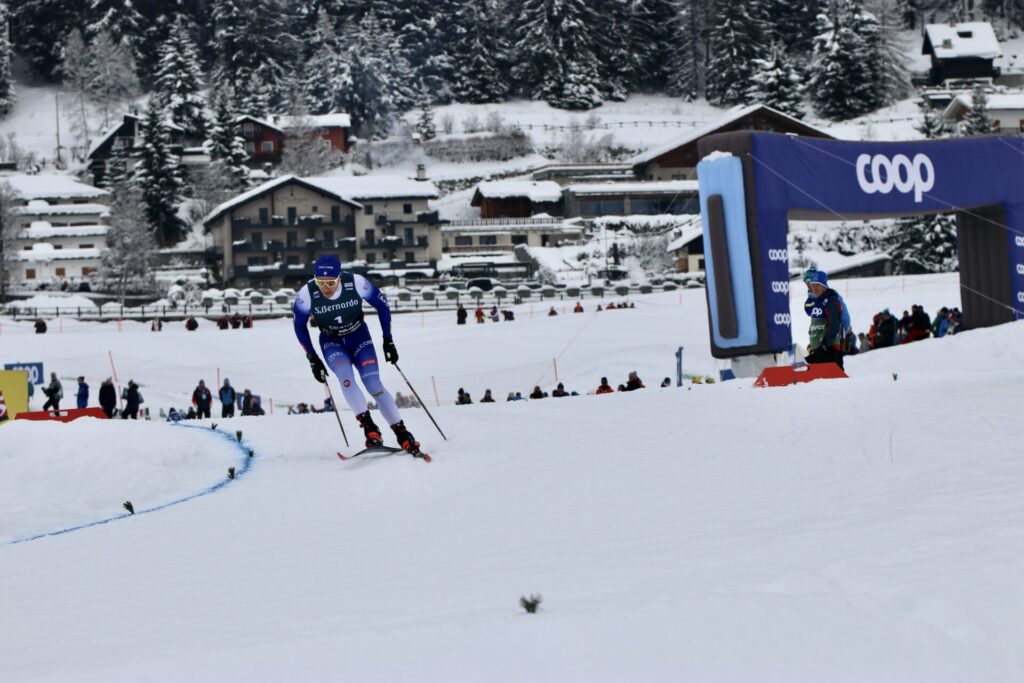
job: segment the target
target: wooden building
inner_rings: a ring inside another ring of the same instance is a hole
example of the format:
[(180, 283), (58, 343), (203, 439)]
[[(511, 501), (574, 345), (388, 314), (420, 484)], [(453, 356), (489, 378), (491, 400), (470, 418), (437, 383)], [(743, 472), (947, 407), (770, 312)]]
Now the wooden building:
[(935, 86), (949, 80), (992, 80), (999, 76), (999, 70), (994, 64), (994, 60), (1002, 56), (1002, 51), (991, 24), (987, 22), (969, 22), (965, 23), (930, 24), (925, 26), (925, 35), (922, 48), (922, 54), (930, 55), (932, 64), (928, 81)]

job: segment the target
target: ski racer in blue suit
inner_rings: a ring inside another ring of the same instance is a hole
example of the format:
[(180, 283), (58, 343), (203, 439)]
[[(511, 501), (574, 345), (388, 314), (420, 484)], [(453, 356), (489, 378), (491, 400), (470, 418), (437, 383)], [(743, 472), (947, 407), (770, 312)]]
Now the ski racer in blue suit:
[[(360, 275), (342, 270), (338, 257), (326, 255), (316, 260), (314, 276), (298, 293), (293, 307), (295, 334), (306, 353), (314, 378), (325, 384), (327, 380), (327, 366), (338, 376), (344, 397), (364, 431), (367, 447), (381, 446), (383, 442), (380, 431), (372, 418), (366, 397), (355, 383), (353, 368), (357, 368), (364, 387), (374, 398), (402, 448), (413, 454), (419, 454), (419, 445), (404, 424), (394, 399), (382, 384), (377, 356), (369, 330), (363, 318), (362, 304), (365, 300), (377, 310), (383, 334), (383, 349), (387, 362), (397, 363), (398, 355), (391, 333), (391, 315), (386, 297), (368, 280)], [(314, 347), (309, 332), (308, 326), (311, 316), (320, 330), (319, 342), (326, 364), (321, 360)]]

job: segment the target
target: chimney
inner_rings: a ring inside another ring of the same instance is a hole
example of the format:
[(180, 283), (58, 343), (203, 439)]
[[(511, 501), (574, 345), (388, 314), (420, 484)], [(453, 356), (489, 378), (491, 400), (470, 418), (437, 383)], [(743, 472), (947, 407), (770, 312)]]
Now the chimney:
[(416, 181), (425, 181), (428, 179), (426, 171), (424, 164), (418, 164), (416, 171)]

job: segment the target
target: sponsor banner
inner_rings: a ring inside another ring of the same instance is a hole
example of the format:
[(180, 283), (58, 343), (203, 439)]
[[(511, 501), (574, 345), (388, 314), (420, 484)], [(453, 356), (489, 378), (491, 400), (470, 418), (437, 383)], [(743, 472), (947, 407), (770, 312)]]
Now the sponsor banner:
[(32, 384), (37, 385), (43, 384), (45, 379), (43, 362), (30, 362), (28, 363), (6, 363), (3, 368), (6, 370), (25, 371), (28, 375), (28, 379)]
[(5, 370), (0, 372), (0, 425), (6, 424), (13, 420), (19, 413), (24, 413), (28, 411), (28, 385), (29, 377), (27, 372), (20, 370)]

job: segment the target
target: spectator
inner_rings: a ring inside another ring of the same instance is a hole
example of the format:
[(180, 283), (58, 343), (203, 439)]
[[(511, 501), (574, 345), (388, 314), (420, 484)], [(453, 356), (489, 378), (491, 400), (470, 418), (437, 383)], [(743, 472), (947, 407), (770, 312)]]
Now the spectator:
[(137, 420), (141, 403), (144, 402), (138, 386), (133, 380), (129, 380), (128, 386), (124, 389), (122, 398), (124, 399), (124, 410), (122, 414), (122, 419), (133, 419)]
[(596, 308), (597, 313), (598, 312), (600, 312), (603, 310), (601, 305), (599, 303)]
[(514, 401), (524, 401), (525, 399), (521, 394), (521, 392), (517, 391), (516, 393), (515, 391), (515, 395), (513, 398)]
[(241, 399), (241, 416), (248, 416), (260, 414), (257, 411), (258, 405), (257, 398), (253, 395), (249, 389), (244, 389)]
[(37, 318), (34, 323), (35, 333), (38, 334), (42, 334), (46, 333), (47, 329), (46, 321), (40, 318)]
[(551, 306), (551, 307), (547, 315), (550, 317), (553, 316), (557, 316), (558, 314), (554, 306)]
[(229, 329), (229, 323), (228, 319), (226, 315), (223, 315), (218, 318), (216, 322), (218, 329), (225, 330)]
[(858, 342), (859, 352), (861, 353), (869, 351), (871, 348), (869, 339), (865, 333), (862, 332), (858, 334)]
[(614, 391), (609, 385), (607, 377), (602, 377), (600, 383), (599, 387), (597, 388), (595, 393), (599, 395), (604, 394), (613, 393)]
[(325, 400), (323, 408), (321, 412), (327, 413), (328, 412), (335, 412), (335, 408), (334, 403), (332, 397), (328, 396)]
[(634, 302), (630, 302), (628, 306), (628, 308), (633, 309), (635, 309), (635, 304)]
[(624, 391), (633, 391), (639, 389), (645, 388), (645, 386), (638, 376), (636, 370), (629, 373), (627, 382)]
[(950, 325), (947, 334), (955, 334), (962, 323), (962, 314), (958, 307), (954, 307), (950, 312), (949, 317)]
[(475, 317), (478, 324), (481, 324), (485, 322), (485, 315), (482, 307), (478, 306), (475, 311)]
[(101, 407), (108, 418), (114, 417), (116, 402), (116, 392), (111, 378), (107, 378), (102, 382), (99, 390), (98, 399)]
[(848, 329), (845, 336), (842, 346), (842, 352), (847, 355), (856, 355), (859, 353), (857, 336), (852, 329)]
[(310, 413), (308, 405), (303, 402), (297, 404), (295, 412), (297, 414), (308, 414)]
[(48, 398), (41, 409), (45, 411), (50, 409), (55, 410), (59, 410), (59, 403), (63, 396), (63, 392), (62, 385), (55, 372), (51, 372), (51, 380), (48, 386), (43, 389), (43, 392)]
[(173, 407), (168, 411), (167, 421), (174, 423), (181, 422), (182, 418), (181, 414)]
[(509, 391), (506, 401), (509, 402), (516, 400), (515, 397), (514, 392)]
[(151, 324), (151, 331), (157, 332), (162, 331), (162, 322), (159, 317), (154, 318)]
[(240, 315), (237, 311), (230, 317), (230, 325), (232, 329), (237, 329), (241, 328), (242, 324), (242, 320)]
[(205, 385), (204, 380), (199, 380), (198, 385), (195, 389), (192, 396), (192, 403), (195, 405), (197, 414), (199, 418), (209, 418), (212, 399), (211, 393)]
[(581, 301), (577, 301), (573, 311), (575, 313), (583, 313), (584, 309), (581, 303)]
[(506, 321), (514, 321), (515, 319), (513, 311), (509, 310), (502, 310), (503, 319)]
[(911, 326), (911, 317), (908, 311), (904, 310), (902, 317), (897, 321), (898, 337), (898, 343), (903, 343), (908, 336)]
[(910, 327), (904, 342), (908, 343), (925, 339), (930, 336), (931, 324), (931, 320), (921, 305), (913, 305), (912, 309)]
[(77, 379), (78, 387), (76, 397), (76, 402), (77, 408), (82, 409), (86, 408), (88, 404), (89, 392), (89, 386), (85, 381), (84, 376), (79, 376)]
[(543, 393), (539, 386), (535, 386), (534, 390), (532, 392), (529, 396), (530, 399), (541, 399), (547, 396)]
[(949, 309), (946, 307), (942, 307), (937, 314), (934, 320), (931, 324), (931, 334), (937, 338), (943, 337), (947, 334), (950, 325), (949, 318)]
[(198, 327), (198, 322), (194, 316), (189, 316), (186, 321), (185, 326), (187, 331), (195, 331)]
[(565, 389), (563, 383), (558, 383), (556, 389), (552, 392), (551, 397), (566, 397), (570, 395)]
[(888, 309), (884, 309), (879, 315), (878, 321), (875, 326), (876, 330), (875, 337), (871, 345), (873, 349), (891, 347), (896, 343), (898, 331), (897, 322)]
[(491, 389), (486, 389), (483, 397), (480, 402), (483, 403), (494, 403), (495, 401), (492, 395)]
[(832, 362), (843, 368), (842, 343), (844, 338), (843, 319), (843, 306), (837, 293), (828, 286), (827, 275), (824, 271), (817, 271), (812, 274), (809, 284), (812, 298), (810, 302), (811, 306), (808, 312), (810, 318), (808, 352), (805, 360), (808, 364)]
[(662, 382), (660, 386), (661, 388), (670, 387), (671, 387), (671, 380), (669, 377), (665, 377)]
[(34, 385), (30, 376), (27, 382), (27, 387), (28, 405), (31, 406), (32, 400), (34, 396)]
[(253, 326), (254, 319), (251, 313), (245, 317), (242, 321), (242, 325), (243, 329), (251, 329)]
[(462, 325), (466, 324), (468, 313), (460, 302), (457, 309), (457, 324)]
[(464, 391), (461, 387), (458, 390), (457, 405), (468, 405), (473, 404), (469, 393)]
[(412, 408), (412, 402), (409, 397), (405, 396), (400, 392), (396, 392), (395, 397), (396, 406), (401, 409), (402, 408)]
[(185, 417), (186, 420), (192, 420), (197, 418), (197, 414), (194, 406), (190, 405), (186, 414)]
[(617, 391), (619, 392), (623, 392), (627, 391), (626, 387), (624, 384), (620, 384), (619, 386), (618, 384)]
[(492, 308), (489, 316), (492, 322), (500, 322), (500, 314), (495, 304)]
[(228, 418), (233, 417), (234, 413), (236, 397), (236, 392), (230, 384), (229, 380), (225, 378), (222, 386), (219, 390), (219, 399), (222, 403), (222, 418)]

